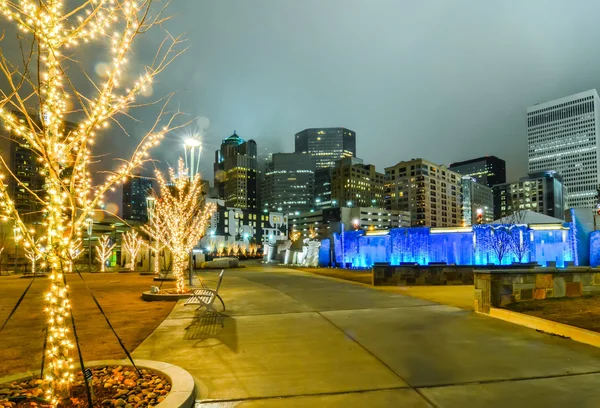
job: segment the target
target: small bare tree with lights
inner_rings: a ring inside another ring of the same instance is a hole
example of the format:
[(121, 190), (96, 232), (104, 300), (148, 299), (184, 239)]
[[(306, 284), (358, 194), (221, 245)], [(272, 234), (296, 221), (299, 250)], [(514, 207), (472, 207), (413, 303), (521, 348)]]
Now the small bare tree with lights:
[(129, 255), (131, 261), (130, 266), (130, 271), (134, 271), (137, 263), (137, 257), (140, 250), (143, 244), (143, 240), (135, 230), (131, 228), (131, 230), (124, 234), (122, 238), (122, 246)]
[(40, 247), (38, 242), (34, 240), (34, 244), (32, 246), (27, 240), (25, 243), (25, 255), (27, 259), (31, 262), (31, 274), (34, 275), (36, 274), (36, 264), (38, 260), (42, 258), (43, 252)]
[(100, 264), (100, 271), (105, 273), (106, 269), (106, 263), (112, 254), (113, 250), (116, 245), (116, 243), (111, 244), (110, 237), (107, 235), (102, 235), (99, 240), (99, 245), (95, 246), (96, 252), (96, 257)]
[(143, 231), (165, 245), (171, 252), (173, 259), (173, 274), (176, 279), (176, 288), (178, 293), (185, 293), (185, 274), (189, 253), (205, 234), (215, 207), (214, 203), (203, 203), (202, 196), (202, 180), (198, 174), (189, 179), (183, 162), (180, 158), (177, 173), (171, 167), (169, 170), (170, 186), (160, 171), (156, 172), (160, 196), (156, 197), (155, 212), (149, 223), (142, 227)]

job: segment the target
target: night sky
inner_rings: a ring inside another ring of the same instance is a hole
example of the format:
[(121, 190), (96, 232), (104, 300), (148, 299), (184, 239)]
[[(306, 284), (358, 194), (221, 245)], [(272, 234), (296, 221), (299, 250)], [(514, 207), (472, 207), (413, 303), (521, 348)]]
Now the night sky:
[[(308, 127), (345, 126), (357, 132), (357, 155), (380, 169), (406, 159), (421, 157), (444, 164), (488, 154), (506, 159), (509, 181), (524, 175), (527, 169), (525, 111), (529, 105), (600, 86), (600, 54), (598, 50), (600, 2), (592, 0), (563, 1), (547, 0), (508, 1), (452, 0), (405, 1), (395, 0), (313, 0), (291, 1), (265, 0), (173, 0), (169, 8), (174, 17), (163, 28), (187, 38), (189, 50), (165, 72), (154, 86), (152, 98), (177, 90), (173, 105), (197, 119), (187, 132), (201, 132), (204, 143), (203, 175), (212, 181), (213, 150), (236, 129), (241, 138), (256, 139), (260, 152), (293, 152), (294, 133)], [(135, 134), (131, 140), (115, 131), (99, 145), (111, 157), (123, 157), (124, 145), (132, 145), (153, 115), (150, 109), (135, 112), (142, 124), (125, 124)], [(157, 29), (136, 44), (131, 66), (137, 70), (152, 56), (164, 33)], [(178, 147), (186, 132), (179, 132), (154, 153), (156, 157), (173, 164), (183, 149)], [(10, 54), (12, 37), (4, 40), (4, 50)]]

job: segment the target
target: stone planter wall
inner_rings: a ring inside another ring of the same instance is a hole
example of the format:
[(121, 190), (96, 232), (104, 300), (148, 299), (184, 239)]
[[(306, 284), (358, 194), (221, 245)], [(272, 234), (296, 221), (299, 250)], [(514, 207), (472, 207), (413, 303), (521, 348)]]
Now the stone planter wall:
[(474, 271), (475, 289), (475, 298), (474, 303), (475, 311), (483, 313), (489, 313), (491, 307), (502, 307), (515, 302), (544, 299), (549, 298), (572, 297), (600, 293), (600, 269), (585, 267), (570, 267), (565, 269), (549, 268), (520, 269), (506, 270), (499, 269), (495, 270), (478, 270)]
[(372, 267), (373, 286), (405, 286), (428, 285), (452, 285), (473, 284), (473, 266), (444, 265), (429, 265), (425, 266), (417, 265), (407, 265), (393, 266), (386, 263), (377, 263)]

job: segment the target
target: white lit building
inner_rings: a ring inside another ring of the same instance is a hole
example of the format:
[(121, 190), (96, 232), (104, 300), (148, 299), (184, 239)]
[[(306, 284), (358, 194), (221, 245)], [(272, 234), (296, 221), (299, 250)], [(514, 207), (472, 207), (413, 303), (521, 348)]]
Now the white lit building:
[(533, 106), (527, 109), (527, 124), (529, 173), (535, 173), (550, 170), (558, 171), (562, 176), (564, 184), (567, 190), (566, 203), (566, 208), (583, 207), (596, 207), (596, 189), (600, 182), (600, 168), (598, 124), (600, 120), (599, 97), (597, 91), (594, 89)]

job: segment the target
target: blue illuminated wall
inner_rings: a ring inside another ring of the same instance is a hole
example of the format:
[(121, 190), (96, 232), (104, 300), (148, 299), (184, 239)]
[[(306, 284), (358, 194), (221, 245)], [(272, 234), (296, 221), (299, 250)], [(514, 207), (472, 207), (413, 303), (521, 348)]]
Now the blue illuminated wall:
[[(417, 263), (424, 265), (433, 262), (462, 265), (477, 265), (498, 264), (497, 246), (498, 236), (503, 231), (509, 231), (519, 244), (522, 253), (521, 262), (536, 262), (544, 267), (549, 262), (556, 262), (557, 267), (563, 267), (566, 262), (577, 262), (577, 247), (573, 229), (570, 223), (562, 225), (567, 229), (531, 229), (523, 225), (511, 225), (499, 226), (481, 225), (473, 226), (472, 231), (460, 232), (450, 229), (446, 232), (442, 229), (432, 230), (426, 227), (414, 228), (399, 228), (390, 230), (387, 235), (365, 235), (363, 231), (348, 231), (341, 234), (333, 234), (336, 263), (356, 267), (370, 267), (376, 262), (388, 262), (395, 266), (404, 262)], [(509, 264), (520, 261), (514, 251), (506, 251), (501, 264)], [(600, 263), (600, 247), (598, 259)], [(600, 246), (600, 236), (598, 242)]]

